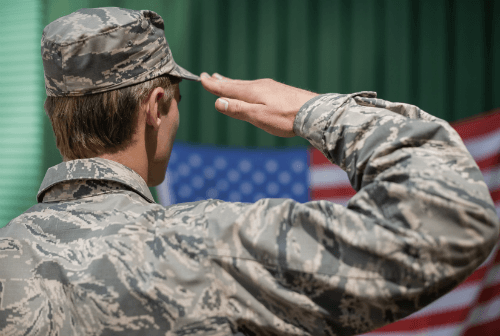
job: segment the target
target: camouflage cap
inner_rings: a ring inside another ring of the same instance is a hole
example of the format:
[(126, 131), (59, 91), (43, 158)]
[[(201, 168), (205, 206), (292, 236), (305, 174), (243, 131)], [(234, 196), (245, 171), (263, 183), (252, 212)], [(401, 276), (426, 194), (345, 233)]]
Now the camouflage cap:
[(189, 72), (176, 64), (164, 34), (164, 22), (160, 15), (152, 11), (144, 10), (140, 11), (111, 7), (105, 8), (82, 9), (54, 21), (45, 27), (42, 37), (41, 48), (44, 70), (46, 91), (48, 96), (78, 96), (113, 90), (142, 82), (166, 74), (186, 79), (200, 81), (199, 77)]

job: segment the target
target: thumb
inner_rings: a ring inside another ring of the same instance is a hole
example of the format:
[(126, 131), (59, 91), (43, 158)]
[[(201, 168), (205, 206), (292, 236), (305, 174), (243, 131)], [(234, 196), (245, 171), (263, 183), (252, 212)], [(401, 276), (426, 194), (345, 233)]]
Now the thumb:
[(226, 114), (227, 111), (229, 106), (229, 100), (231, 99), (225, 98), (218, 98), (215, 103), (215, 108), (220, 112)]
[(259, 104), (253, 104), (245, 102), (240, 100), (227, 98), (222, 96), (221, 98), (217, 99), (215, 103), (215, 107), (218, 111), (231, 117), (237, 119), (249, 121), (251, 115), (256, 112), (259, 107), (263, 106)]

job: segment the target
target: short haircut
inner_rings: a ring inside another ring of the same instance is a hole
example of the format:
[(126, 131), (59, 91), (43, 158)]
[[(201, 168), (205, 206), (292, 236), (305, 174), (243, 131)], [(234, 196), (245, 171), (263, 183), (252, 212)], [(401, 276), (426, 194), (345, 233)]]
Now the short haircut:
[(181, 79), (170, 75), (164, 75), (148, 81), (131, 86), (111, 91), (81, 96), (54, 97), (48, 96), (44, 105), (46, 113), (50, 119), (56, 140), (56, 145), (65, 160), (70, 160), (95, 157), (105, 153), (114, 153), (125, 148), (130, 144), (137, 125), (137, 112), (141, 104), (155, 87), (160, 87), (164, 89), (165, 93), (162, 99), (168, 109), (175, 94), (176, 88)]

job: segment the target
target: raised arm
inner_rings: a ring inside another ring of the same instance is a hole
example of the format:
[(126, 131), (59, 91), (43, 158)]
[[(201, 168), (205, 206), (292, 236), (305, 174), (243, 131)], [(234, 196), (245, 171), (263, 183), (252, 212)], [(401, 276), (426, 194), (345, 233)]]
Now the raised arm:
[(216, 108), (225, 114), (248, 121), (272, 134), (288, 136), (295, 134), (306, 138), (332, 162), (346, 171), (357, 193), (350, 201), (347, 208), (325, 201), (318, 201), (302, 204), (289, 200), (262, 200), (254, 204), (223, 203), (206, 210), (212, 220), (209, 230), (214, 243), (210, 250), (212, 260), (221, 267), (221, 277), (226, 283), (225, 291), (238, 324), (260, 333), (356, 334), (369, 331), (413, 313), (449, 291), (467, 277), (488, 255), (498, 238), (499, 221), (481, 173), (457, 134), (448, 124), (410, 105), (379, 100), (370, 92), (347, 95), (329, 94), (321, 96), (269, 80), (245, 81), (218, 80), (213, 77), (202, 77), (203, 86), (226, 101), (217, 100)]

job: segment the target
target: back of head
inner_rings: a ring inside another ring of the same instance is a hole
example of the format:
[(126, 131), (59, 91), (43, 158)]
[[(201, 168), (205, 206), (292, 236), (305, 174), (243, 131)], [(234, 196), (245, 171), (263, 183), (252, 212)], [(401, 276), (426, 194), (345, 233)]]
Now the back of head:
[(117, 8), (96, 8), (94, 9), (82, 9), (52, 22), (44, 30), (42, 37), (42, 51), (47, 97), (45, 109), (52, 123), (58, 148), (66, 160), (91, 157), (107, 152), (117, 151), (128, 145), (135, 129), (138, 106), (155, 87), (163, 87), (166, 93), (164, 97), (168, 105), (175, 91), (175, 85), (182, 79), (199, 80), (199, 78), (176, 64), (164, 35), (163, 19), (154, 12), (145, 10), (139, 11)]
[(95, 157), (105, 153), (114, 153), (123, 149), (131, 144), (133, 134), (137, 125), (137, 113), (140, 103), (146, 99), (150, 91), (156, 87), (164, 87), (165, 93), (162, 99), (168, 107), (174, 96), (176, 87), (181, 80), (177, 77), (164, 75), (148, 81), (124, 88), (89, 95), (60, 97), (47, 96), (44, 107), (51, 122), (56, 140), (56, 144), (64, 160), (69, 160)]

